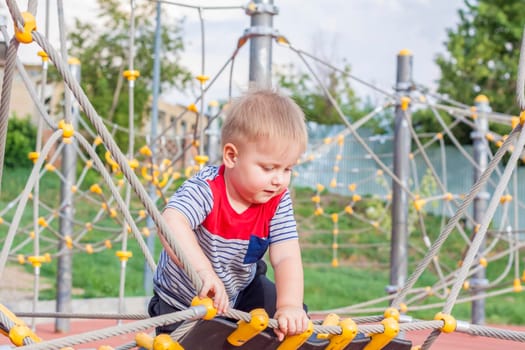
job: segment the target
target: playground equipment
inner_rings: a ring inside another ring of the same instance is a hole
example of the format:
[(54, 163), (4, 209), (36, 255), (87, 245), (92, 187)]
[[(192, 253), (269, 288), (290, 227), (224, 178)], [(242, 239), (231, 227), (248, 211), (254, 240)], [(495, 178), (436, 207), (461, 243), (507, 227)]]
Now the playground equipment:
[[(392, 294), (383, 300), (391, 301), (392, 307), (379, 316), (338, 320), (334, 323), (313, 324), (305, 334), (289, 338), (279, 345), (267, 334), (256, 335), (267, 327), (276, 328), (276, 321), (265, 318), (257, 325), (254, 315), (231, 310), (225, 316), (241, 322), (237, 325), (213, 318), (208, 307), (195, 306), (178, 313), (142, 320), (100, 331), (44, 342), (7, 309), (1, 310), (1, 329), (15, 345), (30, 349), (61, 348), (117, 334), (135, 333), (161, 324), (205, 318), (194, 323), (189, 331), (177, 339), (151, 338), (141, 336), (124, 347), (142, 346), (147, 348), (166, 341), (166, 348), (176, 348), (175, 341), (194, 350), (203, 334), (211, 334), (217, 346), (240, 345), (246, 343), (246, 348), (313, 349), (317, 348), (340, 349), (409, 349), (410, 343), (396, 338), (399, 333), (419, 329), (430, 329), (434, 331), (422, 348), (428, 348), (439, 334), (456, 331), (479, 336), (488, 336), (523, 342), (525, 337), (523, 333), (476, 326), (457, 321), (449, 314), (467, 277), (477, 271), (472, 269), (475, 260), (481, 261), (477, 255), (497, 206), (511, 201), (505, 191), (525, 142), (522, 130), (525, 120), (523, 116), (512, 118), (485, 111), (481, 114), (512, 124), (513, 130), (507, 137), (490, 136), (501, 142), (499, 149), (484, 169), (480, 168), (478, 180), (467, 195), (449, 193), (444, 183), (440, 184), (441, 193), (436, 197), (416, 197), (406, 186), (402, 176), (394, 171), (372, 151), (365, 141), (356, 131), (367, 119), (351, 124), (338, 109), (347, 128), (335, 138), (335, 144), (342, 150), (345, 134), (350, 134), (377, 164), (380, 171), (375, 171), (376, 177), (389, 175), (403, 200), (389, 199), (394, 203), (413, 204), (416, 213), (420, 213), (426, 204), (439, 197), (448, 202), (455, 202), (456, 211), (438, 236), (432, 241), (427, 234), (428, 249), (410, 278), (392, 283)], [(79, 243), (83, 235), (97, 226), (86, 221), (82, 230), (73, 233), (72, 226), (55, 234), (67, 249), (77, 249), (91, 253), (107, 248), (117, 241), (122, 243), (122, 249), (117, 252), (123, 271), (131, 255), (126, 247), (125, 238), (129, 232), (135, 237), (150, 268), (154, 269), (155, 263), (144, 241), (144, 231), (137, 226), (149, 216), (166, 238), (183, 264), (196, 289), (200, 289), (199, 280), (160, 216), (156, 203), (145, 188), (145, 183), (154, 186), (161, 198), (165, 189), (181, 175), (172, 169), (170, 160), (156, 165), (150, 160), (152, 147), (144, 146), (135, 160), (131, 144), (127, 157), (119, 150), (106, 126), (80, 87), (76, 78), (44, 36), (38, 32), (30, 11), (21, 14), (14, 2), (7, 0), (16, 28), (16, 33), (8, 48), (0, 114), (0, 130), (6, 131), (10, 86), (15, 65), (23, 72), (16, 60), (16, 51), (20, 43), (36, 42), (46, 54), (42, 56), (54, 63), (97, 134), (91, 143), (78, 131), (67, 112), (63, 121), (56, 123), (45, 111), (34, 88), (27, 84), (42, 117), (54, 132), (42, 149), (31, 155), (34, 167), (25, 189), (11, 206), (16, 208), (3, 244), (0, 260), (0, 274), (8, 260), (24, 209), (43, 169), (47, 172), (55, 172), (68, 181), (70, 194), (81, 194), (101, 204), (94, 218), (108, 217), (118, 222), (122, 229), (111, 232), (112, 238), (88, 246)], [(467, 208), (476, 198), (505, 153), (512, 149), (511, 158), (494, 190), (493, 196), (483, 217), (472, 221), (477, 223), (476, 235), (469, 245), (460, 268), (447, 276), (429, 290), (413, 290), (414, 285), (427, 266), (433, 263), (445, 240), (465, 214)], [(46, 158), (50, 154), (52, 144), (61, 140), (61, 148), (81, 149), (88, 157), (78, 180), (71, 178), (62, 172), (57, 172)], [(399, 311), (406, 312), (406, 304), (439, 289), (450, 289), (442, 295), (446, 299), (441, 312), (431, 321), (412, 320), (399, 315)], [(273, 39), (295, 52), (304, 59), (306, 53), (293, 47), (283, 36), (270, 32), (263, 38), (250, 32), (240, 40), (229, 63), (233, 62), (238, 51), (247, 40), (263, 40), (262, 45)], [(396, 94), (385, 94), (390, 100), (388, 104), (396, 106), (396, 117), (400, 123), (407, 118), (413, 100), (406, 96), (407, 91), (400, 89)], [(349, 191), (356, 192), (358, 184), (346, 183), (337, 177), (344, 154), (335, 157), (334, 176), (328, 187), (336, 189), (343, 184)], [(436, 109), (440, 108), (452, 111), (461, 120), (470, 115), (475, 125), (479, 111), (468, 108), (444, 106), (423, 102)], [(97, 169), (104, 181), (100, 184), (92, 184), (87, 191), (79, 191), (81, 183), (89, 169)], [(251, 2), (246, 11), (253, 17), (274, 15), (273, 7)], [(53, 216), (38, 218), (35, 238), (44, 229), (52, 231)], [(51, 257), (38, 251), (27, 259), (36, 270)], [(200, 149), (194, 165), (198, 167), (207, 161), (197, 134), (191, 147)], [(134, 213), (129, 211), (131, 188), (144, 208)], [(131, 64), (125, 75), (132, 91), (133, 81), (140, 76)], [(343, 208), (347, 215), (355, 214), (351, 206), (362, 198), (355, 192), (351, 197), (353, 202)], [(508, 252), (517, 259), (517, 254), (523, 243), (513, 240)], [(314, 201), (319, 215), (325, 214), (321, 207), (322, 184)], [(106, 148), (105, 160), (110, 172), (94, 150), (102, 145)], [(355, 313), (365, 305), (354, 305), (347, 308), (341, 308), (339, 313)], [(203, 73), (197, 77), (204, 93), (206, 83), (212, 84)], [(503, 291), (521, 292), (519, 275), (515, 284)], [(340, 213), (329, 213), (336, 231), (338, 227)], [(186, 108), (199, 118), (201, 113), (194, 102)], [(321, 343), (308, 343), (308, 339), (315, 334), (324, 339)], [(324, 147), (314, 148), (313, 153), (322, 154), (332, 143), (326, 142)], [(58, 207), (67, 207), (72, 198), (66, 195)], [(425, 155), (425, 145), (417, 144), (417, 154)], [(401, 61), (408, 59), (410, 53), (400, 52)], [(123, 177), (116, 182), (112, 173), (120, 173)], [(267, 71), (259, 72), (253, 76), (267, 76)], [(57, 215), (63, 219), (70, 217), (63, 212)], [(412, 130), (407, 126), (406, 135), (411, 137)], [(435, 135), (434, 142), (440, 142), (442, 136)], [(416, 293), (413, 299), (407, 299), (408, 293)], [(124, 196), (120, 190), (123, 185), (127, 185)], [(355, 339), (358, 332), (367, 336)], [(380, 223), (373, 221), (370, 225), (375, 228)], [(336, 107), (335, 99), (325, 90)], [(339, 264), (335, 254), (332, 263)], [(433, 165), (425, 159), (429, 169)], [(29, 1), (30, 8), (36, 3)]]

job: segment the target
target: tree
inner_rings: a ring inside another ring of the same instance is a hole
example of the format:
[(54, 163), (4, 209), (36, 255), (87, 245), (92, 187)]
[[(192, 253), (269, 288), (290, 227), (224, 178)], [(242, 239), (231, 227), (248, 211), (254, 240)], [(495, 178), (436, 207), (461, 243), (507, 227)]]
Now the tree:
[[(321, 124), (343, 124), (341, 117), (313, 76), (309, 74), (297, 70), (293, 64), (289, 64), (291, 65), (278, 67), (276, 73), (279, 86), (289, 91), (291, 95), (305, 113), (306, 119)], [(347, 76), (350, 72), (350, 66), (346, 63), (341, 71), (332, 70), (320, 71), (319, 78), (330, 94), (334, 98), (345, 117), (351, 122), (356, 121), (372, 110), (372, 106), (368, 103), (361, 107), (361, 100), (356, 96), (355, 92), (350, 85), (349, 79)], [(379, 131), (380, 127), (378, 122), (372, 122), (374, 131)]]
[[(471, 1), (465, 0), (465, 8), (458, 11), (459, 21), (456, 27), (447, 31), (449, 37), (445, 43), (448, 55), (438, 55), (436, 62), (441, 70), (441, 77), (439, 81), (439, 91), (448, 95), (454, 99), (467, 104), (472, 104), (477, 95), (483, 94), (488, 96), (492, 109), (499, 112), (510, 114), (519, 114), (519, 109), (515, 97), (516, 83), (522, 32), (523, 28), (523, 8), (525, 2), (521, 0), (485, 0)], [(500, 125), (494, 125), (494, 130), (502, 134), (507, 133), (509, 129)]]
[[(97, 23), (89, 23), (77, 18), (73, 29), (69, 34), (70, 54), (81, 61), (81, 84), (98, 113), (104, 118), (121, 126), (128, 126), (129, 97), (127, 82), (123, 76), (124, 70), (129, 70), (130, 44), (129, 39), (130, 17), (130, 5), (120, 0), (97, 0), (100, 11), (98, 15)], [(135, 22), (134, 45), (135, 49), (134, 70), (140, 71), (140, 77), (135, 81), (134, 93), (135, 126), (140, 127), (143, 123), (152, 89), (154, 52), (155, 16), (155, 2), (139, 2), (134, 9)], [(163, 18), (161, 27), (162, 55), (160, 59), (162, 88), (181, 88), (182, 89), (191, 78), (190, 72), (178, 63), (180, 54), (184, 48), (181, 33), (181, 22)], [(120, 146), (127, 150), (128, 133), (120, 132), (114, 136)]]
[(8, 128), (6, 139), (5, 159), (4, 161), (6, 168), (26, 167), (30, 167), (32, 164), (28, 157), (28, 153), (34, 150), (34, 142), (37, 132), (35, 126), (31, 123), (29, 114), (24, 118), (18, 118), (14, 112), (13, 117), (9, 119)]

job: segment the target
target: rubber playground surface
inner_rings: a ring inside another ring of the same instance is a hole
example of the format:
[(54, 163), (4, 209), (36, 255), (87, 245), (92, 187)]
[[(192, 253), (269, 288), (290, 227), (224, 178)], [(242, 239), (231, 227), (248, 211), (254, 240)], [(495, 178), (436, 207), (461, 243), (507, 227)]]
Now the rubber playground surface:
[[(486, 337), (477, 337), (456, 332), (448, 334), (441, 334), (433, 344), (431, 349), (436, 350), (482, 350), (505, 349), (525, 349), (525, 344), (517, 342)], [(117, 322), (113, 320), (83, 320), (79, 321), (73, 320), (71, 323), (70, 332), (66, 334), (54, 333), (54, 322), (38, 324), (35, 331), (38, 336), (44, 340), (49, 340), (106, 328), (116, 326)], [(118, 336), (99, 341), (80, 344), (73, 346), (74, 350), (89, 349), (98, 349), (101, 345), (120, 346), (134, 340), (132, 334)], [(431, 331), (429, 329), (424, 331), (416, 331), (404, 333), (405, 339), (411, 340), (414, 346), (421, 345)], [(525, 326), (502, 326), (498, 325), (492, 327), (510, 330), (525, 331)], [(0, 345), (10, 344), (7, 337), (0, 337)], [(247, 349), (250, 347), (241, 347)]]

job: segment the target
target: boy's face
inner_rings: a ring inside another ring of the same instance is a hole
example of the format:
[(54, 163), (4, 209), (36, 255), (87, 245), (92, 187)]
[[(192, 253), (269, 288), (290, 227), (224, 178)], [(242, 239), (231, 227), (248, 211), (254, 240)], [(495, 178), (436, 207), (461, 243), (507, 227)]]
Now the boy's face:
[(229, 199), (233, 207), (242, 209), (248, 207), (252, 204), (260, 204), (265, 203), (273, 197), (282, 193), (288, 186), (291, 180), (292, 168), (297, 162), (301, 154), (300, 147), (286, 140), (280, 140), (276, 142), (272, 140), (266, 140), (262, 141), (245, 143), (236, 148), (236, 154), (232, 159), (231, 167), (226, 161), (227, 171), (226, 169), (225, 178)]

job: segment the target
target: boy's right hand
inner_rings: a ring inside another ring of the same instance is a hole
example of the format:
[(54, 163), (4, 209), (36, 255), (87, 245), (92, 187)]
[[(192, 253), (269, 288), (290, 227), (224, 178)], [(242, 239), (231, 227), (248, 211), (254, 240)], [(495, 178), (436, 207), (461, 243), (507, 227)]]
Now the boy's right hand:
[(217, 310), (217, 314), (224, 314), (228, 310), (229, 306), (229, 300), (223, 283), (216, 274), (213, 270), (209, 270), (205, 269), (197, 272), (202, 282), (202, 287), (199, 293), (199, 298), (204, 298), (208, 297), (212, 298), (214, 302), (214, 306)]

